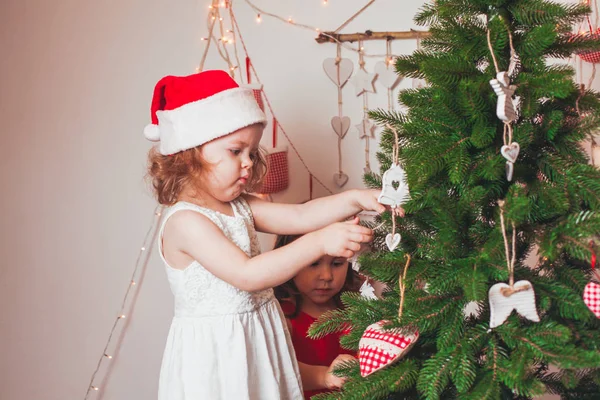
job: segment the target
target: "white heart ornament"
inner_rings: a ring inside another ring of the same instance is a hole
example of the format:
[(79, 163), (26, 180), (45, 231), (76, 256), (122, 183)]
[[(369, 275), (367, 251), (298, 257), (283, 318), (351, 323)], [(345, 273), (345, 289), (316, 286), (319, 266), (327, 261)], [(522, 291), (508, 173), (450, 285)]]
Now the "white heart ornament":
[(338, 67), (336, 64), (336, 58), (329, 58), (324, 60), (323, 65), (324, 70), (326, 74), (338, 87), (342, 87), (348, 80), (351, 76), (353, 72), (353, 64), (351, 60), (344, 58), (341, 59), (339, 65), (339, 77), (338, 74)]
[(401, 240), (401, 236), (398, 232), (392, 235), (391, 233), (386, 235), (385, 241), (389, 251), (394, 251), (395, 249), (399, 244)]
[(419, 336), (418, 332), (407, 333), (399, 329), (385, 330), (383, 328), (389, 321), (380, 321), (367, 327), (359, 342), (359, 360), (361, 376), (365, 377), (394, 363), (402, 358), (416, 342)]
[(349, 178), (345, 173), (336, 173), (333, 178), (336, 185), (341, 188), (342, 187), (346, 184)]
[(518, 157), (520, 151), (520, 147), (518, 143), (517, 142), (513, 142), (509, 145), (503, 145), (501, 149), (501, 153), (504, 158), (509, 161), (513, 163), (515, 163)]
[(535, 322), (541, 321), (537, 312), (533, 287), (529, 281), (522, 280), (515, 282), (512, 289), (507, 283), (498, 283), (492, 286), (489, 291), (490, 315), (490, 328), (494, 328), (503, 324), (514, 310), (523, 317)]
[(377, 78), (377, 82), (387, 89), (393, 89), (401, 81), (402, 77), (394, 71), (393, 67), (388, 67), (387, 63), (382, 61), (377, 63), (374, 68), (375, 72), (378, 76)]
[(331, 119), (331, 125), (334, 131), (338, 136), (341, 139), (343, 139), (349, 129), (351, 122), (350, 118), (346, 116), (341, 117), (337, 116), (336, 116)]
[(588, 308), (592, 311), (597, 318), (600, 318), (600, 284), (593, 282), (589, 282), (585, 287), (583, 297), (584, 302)]

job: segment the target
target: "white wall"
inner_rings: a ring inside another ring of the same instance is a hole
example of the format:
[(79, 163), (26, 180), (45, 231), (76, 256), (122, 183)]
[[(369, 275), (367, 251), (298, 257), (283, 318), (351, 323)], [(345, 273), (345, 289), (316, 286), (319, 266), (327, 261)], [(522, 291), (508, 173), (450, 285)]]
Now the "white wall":
[[(202, 54), (208, 0), (145, 1), (5, 0), (0, 4), (0, 62), (2, 141), (1, 174), (3, 185), (0, 284), (0, 398), (14, 400), (61, 400), (82, 399), (129, 280), (145, 232), (153, 217), (154, 202), (143, 181), (148, 144), (141, 133), (149, 118), (149, 106), (153, 85), (163, 74), (192, 74)], [(260, 26), (244, 1), (236, 0), (234, 5), (250, 54), (279, 119), (314, 174), (333, 188), (332, 177), (337, 165), (336, 139), (328, 123), (337, 112), (336, 89), (322, 71), (322, 60), (336, 55), (334, 44), (316, 45), (313, 33), (264, 17)], [(162, 267), (155, 254), (150, 261), (130, 325), (103, 396), (104, 400), (155, 399), (159, 366), (171, 315), (172, 300)], [(365, 0), (330, 0), (327, 8), (318, 0), (256, 1), (268, 10), (325, 29), (333, 29), (365, 4)], [(348, 32), (371, 30), (405, 30), (413, 27), (412, 18), (422, 1), (380, 0), (344, 30)], [(351, 178), (346, 188), (361, 187), (364, 146), (352, 128), (344, 141), (345, 170)], [(308, 198), (308, 176), (295, 156), (291, 157), (292, 184), (288, 191), (275, 197), (283, 201), (300, 201)], [(362, 106), (350, 85), (344, 90), (345, 113), (358, 124)], [(415, 47), (415, 41), (393, 43), (395, 54), (410, 53)], [(206, 68), (225, 68), (215, 52), (210, 53)], [(365, 44), (367, 52), (384, 52), (383, 44)], [(370, 107), (386, 106), (385, 94), (370, 103)], [(371, 147), (373, 169), (377, 169), (374, 143)], [(315, 183), (315, 196), (322, 196), (325, 192)], [(357, 64), (356, 53), (343, 52)], [(367, 58), (367, 69), (372, 69), (375, 61)]]

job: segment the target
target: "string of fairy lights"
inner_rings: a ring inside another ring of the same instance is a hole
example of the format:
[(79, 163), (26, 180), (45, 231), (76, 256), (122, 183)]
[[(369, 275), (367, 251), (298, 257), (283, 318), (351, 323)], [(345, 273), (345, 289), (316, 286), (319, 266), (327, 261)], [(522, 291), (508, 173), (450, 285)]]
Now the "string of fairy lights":
[(125, 329), (125, 319), (133, 313), (133, 305), (132, 301), (142, 279), (151, 254), (148, 250), (155, 239), (163, 209), (163, 206), (159, 205), (154, 209), (153, 218), (143, 240), (142, 245), (139, 249), (135, 265), (119, 310), (116, 316), (104, 347), (99, 358), (95, 369), (91, 377), (84, 399), (89, 399), (91, 395), (99, 391), (102, 387), (96, 382), (103, 382), (105, 379), (98, 379), (98, 374), (104, 364), (110, 361), (115, 357), (119, 350), (118, 346), (113, 346), (115, 337)]

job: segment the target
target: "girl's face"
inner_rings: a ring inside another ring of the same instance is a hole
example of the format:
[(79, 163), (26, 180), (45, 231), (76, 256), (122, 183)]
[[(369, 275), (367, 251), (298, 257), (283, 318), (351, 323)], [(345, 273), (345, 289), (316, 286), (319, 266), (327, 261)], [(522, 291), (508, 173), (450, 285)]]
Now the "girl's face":
[(222, 202), (229, 202), (242, 194), (250, 177), (253, 165), (258, 156), (259, 145), (263, 130), (263, 126), (259, 124), (254, 124), (207, 143), (201, 147), (201, 157), (209, 165), (202, 173), (200, 178), (202, 187), (213, 197)]
[(325, 256), (300, 271), (293, 280), (298, 290), (305, 301), (310, 301), (317, 305), (326, 305), (336, 294), (340, 292), (345, 283), (349, 264), (347, 259), (329, 256)]

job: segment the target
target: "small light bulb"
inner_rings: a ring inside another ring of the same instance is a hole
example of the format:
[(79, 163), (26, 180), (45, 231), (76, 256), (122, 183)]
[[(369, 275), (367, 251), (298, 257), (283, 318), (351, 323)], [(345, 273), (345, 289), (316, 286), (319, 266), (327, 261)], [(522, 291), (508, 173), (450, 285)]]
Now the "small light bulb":
[(211, 5), (208, 6), (209, 9), (213, 9), (213, 6)]
[(212, 20), (215, 20), (217, 18), (214, 16), (212, 16)]
[(323, 0), (323, 5), (327, 5), (328, 4), (328, 0)]
[(261, 22), (261, 14), (257, 14), (256, 20), (258, 24), (259, 23)]
[(109, 359), (112, 359), (114, 357), (110, 356), (112, 355), (104, 354), (105, 357)]
[(319, 28), (315, 28), (316, 32), (320, 32), (320, 29)]
[(123, 314), (119, 316), (119, 319), (125, 319), (126, 317), (127, 316)]
[(223, 18), (221, 17), (220, 16), (219, 21), (223, 21)]
[(100, 390), (99, 389), (98, 387), (94, 386), (92, 386), (92, 389), (96, 391)]
[(136, 283), (135, 281), (131, 281), (131, 285), (133, 286), (137, 284)]
[(145, 251), (147, 249), (145, 247), (141, 247), (141, 251)]
[(288, 21), (289, 23), (293, 23), (293, 19), (290, 17), (289, 16)]

